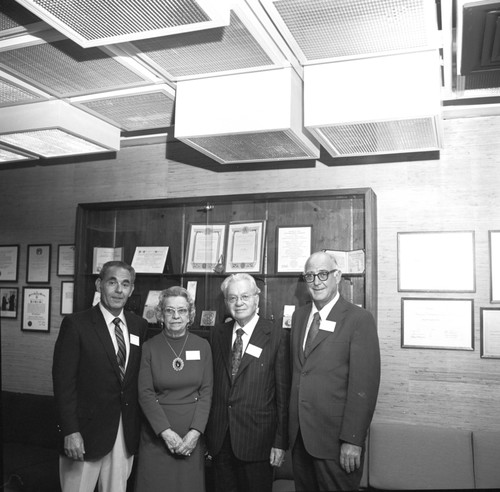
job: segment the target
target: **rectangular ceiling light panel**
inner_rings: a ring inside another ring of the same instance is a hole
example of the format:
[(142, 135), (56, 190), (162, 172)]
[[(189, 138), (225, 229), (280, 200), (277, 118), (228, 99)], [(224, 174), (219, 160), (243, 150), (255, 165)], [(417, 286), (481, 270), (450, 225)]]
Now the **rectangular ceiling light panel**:
[(296, 73), (290, 68), (185, 81), (177, 83), (175, 137), (221, 163), (232, 163), (308, 159), (315, 159), (319, 157), (319, 146), (303, 128), (302, 82)]
[(165, 84), (161, 85), (117, 91), (90, 96), (85, 96), (72, 99), (71, 102), (88, 109), (91, 113), (103, 118), (126, 131), (136, 131), (163, 128), (173, 125), (173, 118), (175, 91)]
[(419, 52), (306, 66), (304, 70), (304, 89), (305, 125), (333, 156), (397, 153), (413, 151), (436, 150), (440, 147), (440, 126), (441, 106), (439, 57), (437, 51)]
[(301, 63), (305, 64), (342, 58), (353, 58), (425, 49), (436, 46), (438, 33), (435, 2), (426, 0), (260, 0), (262, 4), (278, 27)]
[(136, 41), (125, 47), (129, 54), (137, 56), (164, 77), (173, 82), (210, 75), (218, 75), (240, 73), (273, 68), (290, 66), (291, 54), (279, 46), (276, 35), (271, 35), (268, 29), (264, 29), (261, 21), (243, 0), (233, 4), (228, 26), (214, 29), (182, 34), (161, 38), (154, 38)]
[(13, 162), (19, 162), (38, 159), (38, 157), (21, 152), (17, 150), (0, 146), (0, 163)]
[(148, 1), (126, 0), (18, 0), (18, 2), (63, 34), (85, 48), (173, 34), (223, 26), (229, 24), (229, 8), (227, 0), (162, 0)]
[(53, 157), (85, 154), (109, 151), (117, 151), (120, 147), (120, 130), (113, 126), (93, 116), (62, 101), (49, 101), (0, 109), (0, 142), (45, 157)]

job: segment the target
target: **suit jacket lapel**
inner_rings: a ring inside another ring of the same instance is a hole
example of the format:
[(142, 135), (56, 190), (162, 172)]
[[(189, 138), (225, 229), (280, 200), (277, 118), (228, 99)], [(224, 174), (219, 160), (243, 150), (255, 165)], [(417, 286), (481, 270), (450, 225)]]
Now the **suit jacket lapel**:
[(304, 364), (305, 360), (303, 349), (303, 345), (305, 333), (312, 306), (311, 306), (309, 310), (305, 310), (301, 313), (302, 315), (297, 316), (297, 328), (299, 331), (296, 340), (297, 345), (294, 349), (294, 353), (298, 355), (301, 366)]
[(265, 345), (269, 342), (271, 332), (269, 327), (263, 324), (260, 318), (255, 327), (248, 344), (247, 349), (243, 355), (238, 371), (235, 377), (235, 380), (242, 374), (251, 362), (257, 360), (257, 358), (247, 353), (248, 349), (248, 345), (251, 344), (263, 349)]
[(105, 349), (107, 355), (109, 359), (118, 378), (120, 379), (120, 372), (113, 343), (110, 336), (108, 328), (106, 324), (103, 316), (98, 305), (96, 305), (92, 314), (94, 327), (94, 328), (99, 338)]

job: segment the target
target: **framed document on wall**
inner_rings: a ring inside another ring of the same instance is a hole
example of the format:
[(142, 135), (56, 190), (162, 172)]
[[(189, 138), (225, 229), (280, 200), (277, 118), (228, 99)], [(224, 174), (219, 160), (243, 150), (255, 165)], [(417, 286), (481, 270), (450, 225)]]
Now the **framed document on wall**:
[(43, 244), (41, 245), (28, 245), (27, 282), (28, 283), (50, 283), (51, 246), (50, 244)]
[(59, 276), (73, 276), (75, 269), (75, 249), (76, 249), (74, 244), (70, 244), (66, 245), (58, 245), (58, 251), (57, 274)]
[(461, 350), (474, 350), (474, 334), (473, 323), (474, 315), (472, 299), (404, 298), (403, 298), (401, 300), (402, 332), (401, 347), (406, 348), (427, 348)]
[(276, 230), (276, 241), (277, 245), (276, 252), (277, 256), (276, 261), (276, 273), (302, 273), (306, 262), (311, 253), (312, 243), (312, 226), (307, 226), (278, 226)]
[(480, 308), (480, 321), (481, 325), (480, 329), (481, 337), (481, 349), (480, 354), (481, 358), (491, 358), (500, 359), (500, 308)]
[(19, 245), (0, 245), (0, 282), (17, 282), (18, 278), (19, 250)]
[(490, 281), (491, 303), (500, 303), (500, 231), (489, 231), (489, 240), (490, 262)]
[(21, 327), (22, 331), (50, 332), (50, 311), (51, 287), (23, 287), (23, 295), (22, 318)]
[(209, 225), (203, 224), (190, 224), (189, 233), (184, 270), (185, 273), (213, 273), (223, 257), (225, 238), (226, 224), (213, 224)]
[(452, 232), (399, 232), (397, 236), (398, 242), (398, 291), (431, 292), (475, 292), (475, 252), (474, 231), (454, 231)]
[(262, 270), (263, 250), (265, 233), (265, 221), (254, 221), (252, 222), (244, 222), (230, 223), (229, 226), (227, 250), (226, 254), (225, 273), (231, 273), (245, 272), (250, 273), (260, 273)]

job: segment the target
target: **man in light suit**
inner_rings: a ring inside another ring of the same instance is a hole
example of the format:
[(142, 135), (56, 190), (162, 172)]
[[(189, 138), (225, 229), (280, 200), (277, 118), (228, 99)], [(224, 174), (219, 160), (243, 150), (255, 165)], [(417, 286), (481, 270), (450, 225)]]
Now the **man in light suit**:
[(147, 324), (145, 320), (123, 309), (134, 288), (135, 270), (123, 262), (113, 261), (104, 264), (95, 286), (100, 295), (100, 302), (96, 307), (64, 317), (55, 346), (52, 372), (54, 392), (57, 407), (61, 437), (60, 474), (62, 492), (93, 492), (97, 483), (99, 492), (125, 492), (138, 443), (140, 420), (138, 404), (137, 383), (142, 343), (145, 339)]
[(340, 297), (338, 290), (341, 274), (334, 258), (322, 251), (311, 255), (306, 263), (304, 277), (313, 303), (297, 310), (292, 317), (291, 342), (292, 372), (292, 387), (290, 401), (290, 442), (296, 490), (300, 492), (350, 490), (358, 490), (363, 470), (364, 444), (377, 399), (380, 376), (380, 358), (378, 338), (374, 319), (368, 311), (352, 304)]
[[(287, 427), (290, 377), (289, 354), (289, 331), (260, 318), (257, 313), (260, 292), (252, 276), (245, 274), (235, 274), (225, 279), (221, 287), (227, 307), (234, 320), (218, 326), (212, 330), (211, 341), (214, 369), (214, 385), (211, 411), (206, 432), (209, 453), (213, 457), (215, 488), (216, 492), (272, 492), (273, 468), (281, 466), (288, 443)], [(238, 346), (241, 347), (242, 357), (238, 357)]]

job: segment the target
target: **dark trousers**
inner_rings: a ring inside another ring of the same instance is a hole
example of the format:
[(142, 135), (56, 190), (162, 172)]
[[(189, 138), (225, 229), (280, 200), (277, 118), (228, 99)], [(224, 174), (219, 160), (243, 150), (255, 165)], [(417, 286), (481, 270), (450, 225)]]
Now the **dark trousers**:
[(325, 492), (338, 491), (355, 491), (359, 490), (360, 483), (362, 476), (363, 464), (362, 462), (360, 468), (349, 474), (344, 471), (340, 466), (339, 459), (331, 460), (318, 459), (309, 454), (305, 447), (300, 430), (292, 450), (292, 460), (295, 486), (297, 492), (312, 492), (321, 491)]
[(234, 454), (231, 445), (229, 431), (225, 438), (220, 452), (213, 459), (214, 484), (216, 492), (272, 492), (273, 470), (268, 459), (264, 461), (243, 461), (237, 458)]

